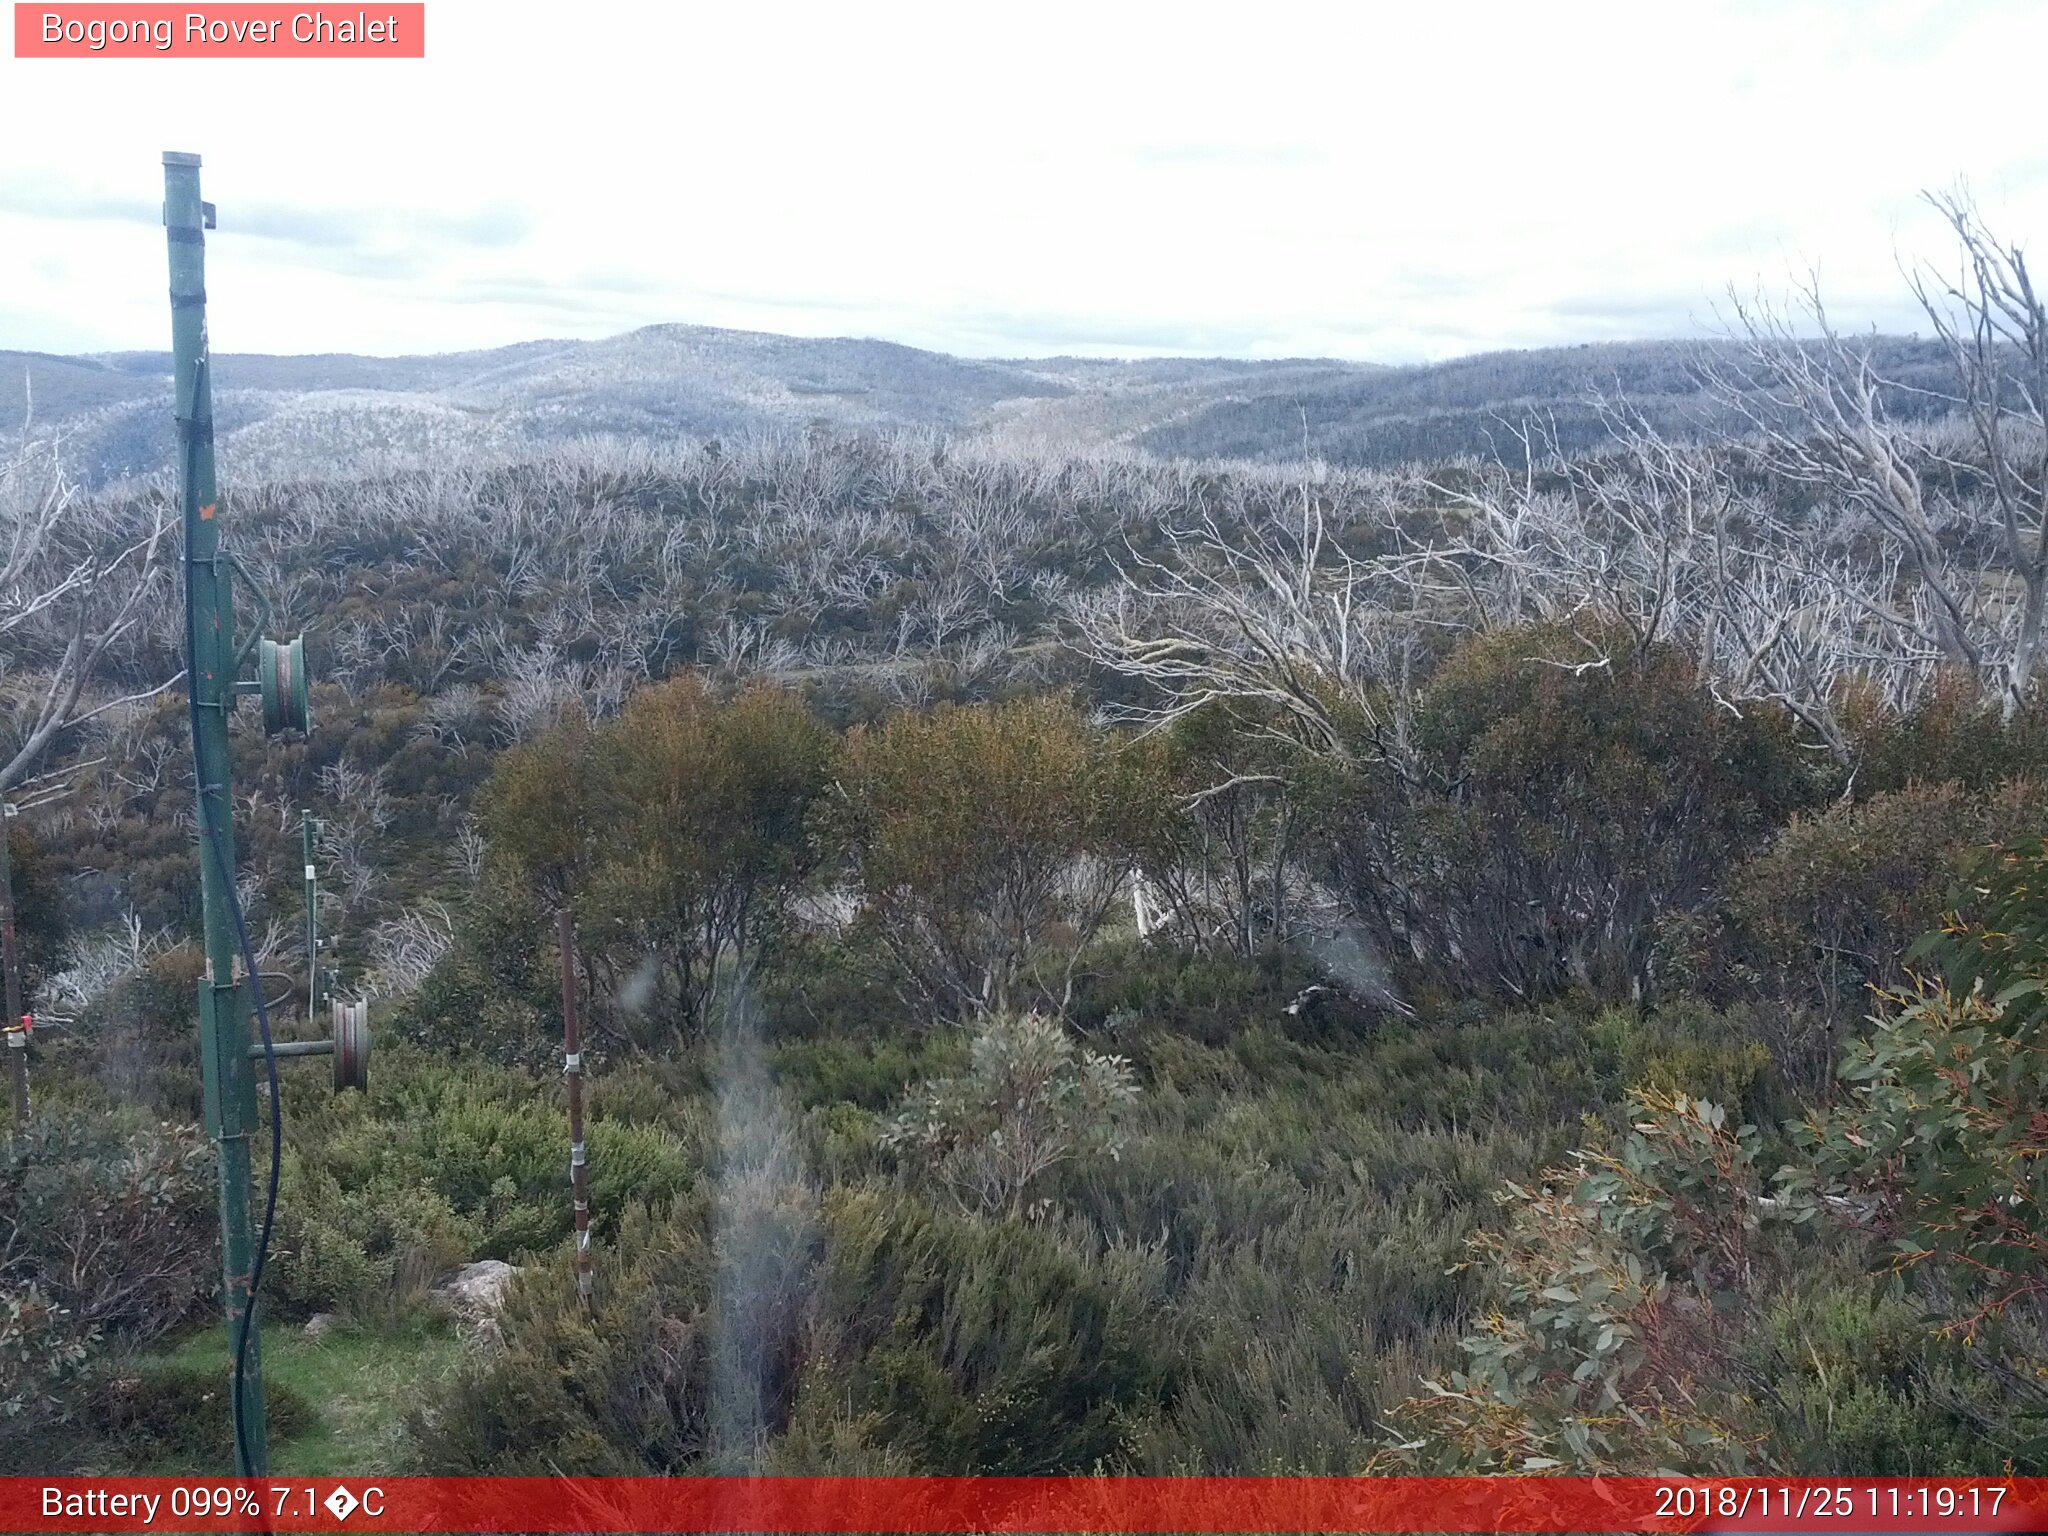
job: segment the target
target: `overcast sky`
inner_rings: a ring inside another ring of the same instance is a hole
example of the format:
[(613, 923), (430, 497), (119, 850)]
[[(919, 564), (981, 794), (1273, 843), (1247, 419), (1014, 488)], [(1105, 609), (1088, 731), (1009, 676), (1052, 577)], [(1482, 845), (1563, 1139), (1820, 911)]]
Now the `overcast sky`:
[(1966, 178), (1999, 231), (2048, 240), (2048, 141), (2040, 133), (2048, 3), (1536, 3), (1124, 4), (718, 4), (429, 0), (425, 61), (0, 60), (0, 348), (83, 351), (167, 346), (160, 150), (199, 150), (220, 227), (208, 245), (213, 345), (225, 351), (436, 352), (682, 321), (816, 336), (869, 335), (970, 355), (1329, 355), (1408, 362), (1502, 348), (1709, 330), (1728, 284), (1777, 286), (1813, 266), (1840, 319), (1911, 330), (1897, 259), (1944, 250), (1915, 194)]

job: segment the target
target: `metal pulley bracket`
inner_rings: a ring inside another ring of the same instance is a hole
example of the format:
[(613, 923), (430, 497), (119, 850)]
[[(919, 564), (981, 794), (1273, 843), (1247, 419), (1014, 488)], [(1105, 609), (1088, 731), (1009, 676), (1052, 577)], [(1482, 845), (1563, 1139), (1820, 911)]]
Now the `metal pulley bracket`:
[(251, 1061), (262, 1061), (268, 1054), (284, 1060), (323, 1055), (332, 1057), (333, 1087), (337, 1093), (349, 1089), (366, 1090), (371, 1038), (369, 1029), (367, 1001), (345, 1002), (337, 1000), (331, 1004), (332, 1035), (328, 1039), (275, 1041), (267, 1048), (261, 1043), (251, 1043), (246, 1051)]

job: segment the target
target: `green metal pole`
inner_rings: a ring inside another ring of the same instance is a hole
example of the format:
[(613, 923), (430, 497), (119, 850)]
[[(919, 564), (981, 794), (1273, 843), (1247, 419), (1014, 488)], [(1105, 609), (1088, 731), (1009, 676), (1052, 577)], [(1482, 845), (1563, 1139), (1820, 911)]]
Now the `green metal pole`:
[(199, 998), (204, 1113), (218, 1152), (224, 1295), (231, 1356), (244, 1325), (248, 1329), (236, 1463), (237, 1476), (259, 1476), (268, 1472), (259, 1339), (250, 1310), (253, 1257), (251, 1136), (258, 1124), (248, 993), (242, 982), (229, 903), (234, 866), (228, 725), (235, 701), (234, 630), (229, 566), (220, 546), (204, 278), (204, 234), (213, 210), (200, 199), (200, 156), (166, 151), (163, 155), (177, 425), (180, 450), (191, 694), (196, 716), (195, 747), (206, 965)]

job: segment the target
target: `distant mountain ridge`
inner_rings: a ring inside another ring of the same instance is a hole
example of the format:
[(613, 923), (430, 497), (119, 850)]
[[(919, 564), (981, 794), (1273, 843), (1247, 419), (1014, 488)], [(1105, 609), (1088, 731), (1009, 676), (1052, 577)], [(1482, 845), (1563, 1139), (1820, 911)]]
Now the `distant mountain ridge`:
[[(1598, 439), (1592, 394), (1619, 390), (1675, 431), (1713, 422), (1694, 370), (1697, 343), (1647, 342), (1485, 354), (1438, 364), (1396, 367), (1329, 359), (968, 359), (873, 339), (808, 339), (674, 323), (594, 341), (535, 341), (482, 351), (416, 356), (217, 354), (213, 364), (223, 477), (332, 476), (468, 453), (511, 456), (589, 434), (655, 441), (819, 427), (835, 432), (929, 430), (1031, 452), (1134, 450), (1160, 457), (1295, 459), (1305, 452), (1338, 463), (1382, 465), (1490, 452), (1504, 421), (1535, 414), (1554, 420), (1568, 447)], [(165, 466), (172, 451), (169, 354), (132, 352), (73, 357), (0, 350), (0, 426), (12, 429), (32, 401), (37, 424), (65, 432), (76, 472), (92, 483), (116, 480)], [(1941, 366), (1933, 342), (1882, 340), (1888, 366), (1909, 376)]]

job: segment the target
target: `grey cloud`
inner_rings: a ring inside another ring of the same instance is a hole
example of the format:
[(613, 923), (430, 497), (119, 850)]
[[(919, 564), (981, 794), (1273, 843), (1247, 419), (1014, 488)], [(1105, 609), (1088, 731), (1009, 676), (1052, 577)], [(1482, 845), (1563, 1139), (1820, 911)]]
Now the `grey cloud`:
[(312, 247), (329, 252), (359, 249), (368, 243), (364, 219), (341, 210), (316, 210), (258, 203), (229, 209), (222, 217), (223, 230)]
[(501, 204), (440, 216), (415, 216), (408, 221), (414, 228), (434, 233), (453, 243), (476, 249), (504, 249), (518, 245), (532, 233), (535, 226), (532, 216), (524, 210)]
[(222, 212), (223, 226), (262, 237), (334, 251), (417, 243), (424, 235), (438, 245), (491, 251), (516, 246), (531, 233), (535, 223), (526, 211), (500, 204), (440, 213), (399, 213), (363, 208), (310, 208), (285, 204), (257, 202)]
[(1246, 355), (1256, 350), (1264, 325), (1218, 325), (1212, 322), (1163, 320), (1135, 322), (1045, 313), (982, 311), (949, 314), (939, 326), (924, 325), (931, 338), (923, 344), (941, 349), (1002, 356), (1047, 355), (1077, 349), (1203, 355)]
[(1685, 293), (1656, 293), (1636, 294), (1591, 293), (1567, 296), (1547, 303), (1542, 308), (1553, 317), (1572, 322), (1586, 321), (1609, 325), (1639, 325), (1648, 321), (1676, 323), (1688, 330), (1697, 330), (1712, 303), (1708, 295)]
[(161, 204), (148, 199), (79, 191), (46, 181), (28, 181), (0, 187), (0, 211), (34, 218), (92, 220), (154, 224), (161, 223)]
[(601, 294), (594, 294), (572, 279), (559, 282), (495, 280), (454, 284), (430, 296), (437, 302), (471, 305), (498, 305), (581, 319), (590, 316), (618, 317), (633, 324), (643, 323), (616, 303), (606, 302)]
[(331, 273), (345, 277), (392, 281), (425, 279), (433, 274), (436, 265), (424, 252), (356, 247), (343, 243), (329, 248), (315, 241), (288, 241), (280, 258), (281, 265)]
[[(254, 199), (221, 204), (220, 230), (316, 248), (328, 252), (367, 249), (411, 242), (424, 234), (439, 244), (478, 249), (500, 249), (517, 244), (533, 231), (533, 220), (525, 211), (501, 204), (437, 213), (403, 214), (352, 208), (311, 208)], [(82, 191), (39, 179), (0, 185), (0, 211), (34, 218), (68, 220), (99, 220), (160, 225), (161, 202), (147, 198)]]
[(731, 290), (691, 289), (686, 293), (704, 301), (730, 303), (802, 313), (833, 314), (866, 314), (874, 312), (878, 305), (870, 301), (855, 299), (840, 300), (809, 295), (789, 295)]

